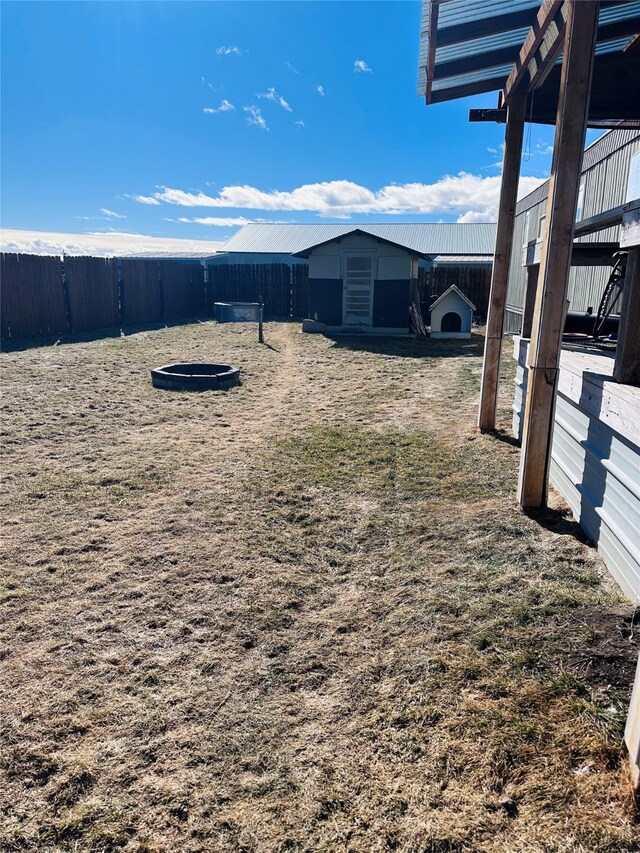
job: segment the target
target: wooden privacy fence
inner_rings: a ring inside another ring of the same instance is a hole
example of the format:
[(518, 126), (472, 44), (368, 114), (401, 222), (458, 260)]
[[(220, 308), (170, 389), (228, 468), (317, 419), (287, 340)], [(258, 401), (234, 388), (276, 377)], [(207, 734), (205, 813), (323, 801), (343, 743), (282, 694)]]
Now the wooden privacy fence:
[(91, 257), (66, 257), (2, 254), (0, 260), (0, 311), (2, 340), (13, 341), (43, 338), (66, 334), (151, 324), (194, 318), (205, 314), (205, 292), (204, 269), (201, 264), (166, 261), (110, 259)]
[(293, 264), (276, 263), (272, 264), (210, 264), (207, 269), (207, 285), (208, 311), (213, 314), (213, 302), (257, 302), (260, 296), (264, 300), (264, 319), (283, 318), (304, 318), (308, 310), (308, 264)]
[(449, 266), (445, 265), (429, 269), (419, 268), (418, 275), (418, 283), (423, 311), (426, 318), (432, 302), (441, 295), (454, 283), (461, 291), (476, 306), (475, 314), (486, 319), (488, 309), (492, 267), (471, 266), (463, 267)]

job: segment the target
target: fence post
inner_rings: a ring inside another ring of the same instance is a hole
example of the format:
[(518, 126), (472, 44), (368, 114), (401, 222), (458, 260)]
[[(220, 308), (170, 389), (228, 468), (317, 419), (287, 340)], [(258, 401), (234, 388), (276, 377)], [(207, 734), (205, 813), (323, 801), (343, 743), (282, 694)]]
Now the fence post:
[(122, 265), (122, 259), (116, 257), (117, 270), (118, 292), (119, 314), (119, 322), (121, 330), (125, 325), (125, 283), (123, 278)]
[(73, 333), (74, 329), (70, 298), (68, 284), (66, 277), (65, 264), (65, 255), (63, 250), (61, 258), (61, 281), (63, 292), (63, 298), (65, 311), (69, 333)]
[(160, 322), (166, 324), (165, 297), (160, 262), (156, 261), (156, 276), (158, 284), (160, 314)]
[(263, 328), (263, 299), (262, 295), (258, 295), (259, 311), (258, 337), (259, 343), (264, 343)]

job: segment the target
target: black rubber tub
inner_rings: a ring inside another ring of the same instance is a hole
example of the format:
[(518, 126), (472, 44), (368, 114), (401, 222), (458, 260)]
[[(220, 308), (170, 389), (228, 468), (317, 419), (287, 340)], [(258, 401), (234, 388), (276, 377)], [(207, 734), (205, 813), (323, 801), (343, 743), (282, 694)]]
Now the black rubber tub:
[(230, 365), (219, 364), (183, 363), (181, 364), (170, 364), (151, 370), (151, 376), (153, 387), (170, 390), (202, 391), (211, 390), (225, 390), (240, 384), (240, 369)]

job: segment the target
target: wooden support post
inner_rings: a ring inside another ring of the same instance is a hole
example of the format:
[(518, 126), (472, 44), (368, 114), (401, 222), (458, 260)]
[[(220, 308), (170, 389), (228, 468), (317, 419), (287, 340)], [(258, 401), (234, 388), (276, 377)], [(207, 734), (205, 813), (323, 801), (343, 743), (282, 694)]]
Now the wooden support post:
[(629, 751), (629, 756), (631, 777), (633, 785), (640, 790), (640, 657), (639, 655), (634, 685), (630, 702), (625, 729), (625, 742)]
[(614, 378), (616, 382), (640, 386), (640, 247), (630, 249), (627, 260), (618, 337), (614, 369)]
[(553, 156), (546, 212), (546, 231), (543, 243), (529, 354), (529, 373), (524, 418), (518, 495), (521, 505), (526, 508), (540, 507), (546, 504), (558, 374), (572, 250), (576, 208), (588, 115), (599, 6), (597, 0), (588, 3), (577, 0), (567, 0), (567, 22), (564, 46)]
[(499, 380), (499, 372), (509, 269), (511, 256), (526, 106), (526, 96), (514, 96), (508, 106), (499, 213), (488, 310), (478, 424), (482, 431), (495, 429), (495, 425)]

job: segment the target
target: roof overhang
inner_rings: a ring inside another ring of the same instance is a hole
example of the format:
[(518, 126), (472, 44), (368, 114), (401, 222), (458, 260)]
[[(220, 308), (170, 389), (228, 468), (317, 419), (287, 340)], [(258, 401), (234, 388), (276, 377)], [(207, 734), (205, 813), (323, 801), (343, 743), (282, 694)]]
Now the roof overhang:
[[(556, 119), (562, 51), (568, 0), (423, 0), (420, 64), (420, 92), (429, 104), (492, 91), (500, 92), (498, 109), (503, 111), (513, 93), (528, 94), (527, 117), (532, 122), (554, 124)], [(640, 127), (640, 86), (633, 85), (640, 75), (640, 0), (601, 0), (589, 116), (589, 125), (596, 127)], [(475, 114), (475, 120), (504, 120), (504, 111), (484, 116)]]

